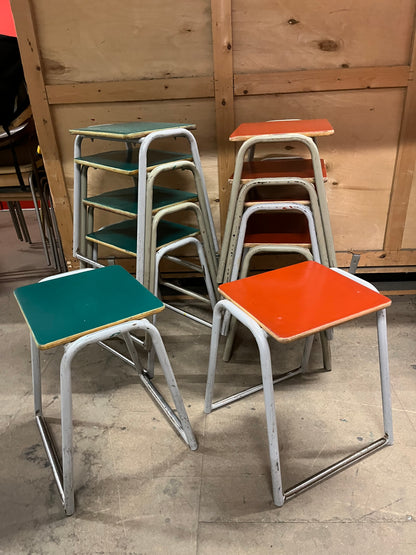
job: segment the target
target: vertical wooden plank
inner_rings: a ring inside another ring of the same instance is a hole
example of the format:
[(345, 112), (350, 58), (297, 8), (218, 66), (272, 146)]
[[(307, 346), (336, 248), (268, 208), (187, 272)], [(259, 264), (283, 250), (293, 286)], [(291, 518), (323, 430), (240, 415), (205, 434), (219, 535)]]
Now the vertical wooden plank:
[(47, 98), (40, 56), (30, 0), (11, 0), (11, 5), (16, 27), (20, 51), (33, 114), (35, 123), (53, 200), (64, 252), (67, 259), (72, 257), (72, 211), (60, 158), (50, 109)]
[(413, 32), (413, 41), (409, 79), (404, 107), (394, 175), (390, 200), (384, 243), (384, 250), (388, 252), (391, 251), (396, 251), (401, 250), (406, 222), (406, 217), (409, 204), (415, 166), (416, 154), (416, 83), (415, 79), (416, 75), (416, 19), (415, 17)]
[(228, 180), (233, 171), (234, 163), (234, 146), (229, 142), (228, 137), (234, 129), (234, 101), (233, 78), (233, 55), (232, 32), (232, 11), (231, 0), (211, 0), (213, 48), (214, 76), (216, 119), (216, 128), (220, 209), (221, 233), (224, 229), (229, 199)]

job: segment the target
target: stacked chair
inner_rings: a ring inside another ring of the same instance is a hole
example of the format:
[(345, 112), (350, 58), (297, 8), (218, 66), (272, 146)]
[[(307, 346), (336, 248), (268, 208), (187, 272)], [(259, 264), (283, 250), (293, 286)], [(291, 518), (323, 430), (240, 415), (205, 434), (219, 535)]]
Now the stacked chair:
[[(216, 279), (218, 247), (196, 140), (190, 131), (195, 126), (190, 124), (170, 123), (134, 122), (119, 124), (99, 125), (70, 131), (75, 135), (74, 158), (74, 230), (73, 253), (85, 266), (100, 267), (98, 248), (102, 245), (136, 258), (136, 278), (153, 293), (158, 294), (159, 272), (160, 261), (164, 258), (203, 274), (209, 298), (167, 281), (162, 282), (164, 286), (196, 298), (213, 306), (216, 300), (214, 285)], [(132, 177), (134, 186), (91, 196), (88, 191), (88, 171), (90, 167), (121, 174)], [(121, 149), (84, 156), (81, 151), (82, 141), (87, 138), (113, 141), (126, 146)], [(180, 137), (190, 146), (187, 154), (154, 149), (155, 141), (172, 141)], [(124, 216), (124, 220), (99, 229), (95, 227), (94, 214), (97, 209)], [(180, 187), (160, 186), (160, 181), (166, 182), (165, 177), (190, 174), (194, 187), (194, 191), (187, 191)], [(196, 246), (200, 266), (191, 263), (171, 252), (190, 245)], [(167, 305), (175, 311), (207, 325), (211, 323), (172, 305)], [(183, 224), (183, 215), (188, 218), (191, 213), (197, 225)], [(172, 221), (171, 215), (179, 216), (182, 221)]]
[(8, 133), (5, 131), (0, 133), (0, 203), (5, 203), (9, 211), (18, 239), (31, 244), (32, 240), (27, 227), (21, 203), (33, 203), (42, 244), (47, 264), (52, 265), (60, 272), (66, 271), (66, 266), (51, 196), (42, 158), (39, 152), (37, 136), (30, 105), (10, 124)]

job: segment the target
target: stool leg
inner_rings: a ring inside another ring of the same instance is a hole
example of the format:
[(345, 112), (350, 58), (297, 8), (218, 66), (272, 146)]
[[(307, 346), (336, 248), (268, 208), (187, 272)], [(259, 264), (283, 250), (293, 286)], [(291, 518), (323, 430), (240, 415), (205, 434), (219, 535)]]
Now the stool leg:
[(377, 312), (377, 322), (378, 344), (379, 358), (380, 374), (382, 401), (383, 411), (384, 431), (388, 438), (387, 445), (393, 445), (393, 434), (392, 413), (389, 372), (388, 351), (386, 316), (386, 309)]
[(180, 394), (172, 368), (163, 342), (159, 332), (156, 327), (146, 320), (146, 332), (148, 332), (152, 340), (152, 343), (161, 366), (175, 406), (181, 426), (187, 442), (191, 450), (197, 450), (197, 443), (190, 424), (182, 398)]
[(212, 409), (212, 401), (215, 378), (216, 364), (221, 326), (222, 316), (222, 312), (224, 309), (224, 301), (219, 301), (216, 305), (213, 312), (213, 317), (211, 337), (209, 361), (208, 367), (205, 399), (204, 412), (208, 415)]
[(42, 402), (41, 383), (40, 360), (40, 355), (39, 350), (35, 341), (32, 334), (30, 338), (31, 352), (32, 380), (34, 397), (34, 404), (35, 416), (42, 416)]
[(72, 412), (72, 396), (71, 373), (71, 363), (72, 359), (78, 350), (76, 346), (77, 341), (66, 346), (64, 355), (61, 360), (60, 371), (61, 418), (62, 434), (62, 462), (63, 484), (63, 492), (64, 496), (63, 501), (65, 512), (68, 516), (73, 514), (74, 510), (73, 466), (73, 435)]
[[(204, 412), (209, 413), (221, 403), (212, 404), (212, 399), (219, 339), (221, 327), (221, 314), (222, 310), (228, 310), (251, 331), (258, 345), (260, 357), (262, 377), (262, 386), (256, 389), (263, 388), (265, 404), (266, 419), (269, 447), (269, 455), (271, 467), (272, 487), (274, 503), (278, 506), (282, 506), (285, 499), (283, 492), (280, 468), (280, 462), (274, 395), (274, 388), (270, 350), (268, 344), (267, 335), (258, 324), (230, 301), (223, 300), (218, 302), (214, 310), (209, 362), (207, 380)], [(228, 399), (242, 398), (238, 394)]]
[(274, 504), (280, 507), (283, 505), (285, 500), (280, 469), (280, 462), (276, 416), (274, 393), (272, 369), (270, 350), (267, 336), (259, 326), (257, 331), (254, 327), (251, 330), (255, 337), (259, 348), (264, 396), (267, 428), (269, 447), (269, 455), (271, 467), (272, 488)]

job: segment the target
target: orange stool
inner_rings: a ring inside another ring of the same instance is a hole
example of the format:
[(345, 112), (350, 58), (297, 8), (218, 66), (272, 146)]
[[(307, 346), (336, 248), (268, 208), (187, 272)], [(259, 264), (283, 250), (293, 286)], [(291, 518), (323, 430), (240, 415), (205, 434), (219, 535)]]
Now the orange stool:
[[(308, 261), (221, 285), (218, 289), (225, 298), (217, 303), (214, 313), (205, 402), (206, 413), (263, 389), (264, 396), (272, 480), (273, 499), (276, 506), (282, 506), (285, 501), (358, 461), (367, 455), (393, 442), (386, 322), (385, 309), (391, 304), (390, 300), (377, 292), (373, 286), (360, 279), (341, 270), (328, 268), (314, 261)], [(335, 463), (285, 491), (282, 484), (273, 384), (303, 372), (307, 368), (314, 334), (373, 312), (377, 312), (377, 327), (381, 386), (385, 435), (367, 446)], [(218, 402), (212, 403), (218, 346), (223, 312), (229, 312), (252, 332), (259, 348), (262, 377), (262, 384), (248, 389)], [(268, 343), (269, 336), (282, 343), (290, 342), (300, 338), (306, 338), (305, 346), (301, 364), (299, 368), (273, 379), (270, 349)]]

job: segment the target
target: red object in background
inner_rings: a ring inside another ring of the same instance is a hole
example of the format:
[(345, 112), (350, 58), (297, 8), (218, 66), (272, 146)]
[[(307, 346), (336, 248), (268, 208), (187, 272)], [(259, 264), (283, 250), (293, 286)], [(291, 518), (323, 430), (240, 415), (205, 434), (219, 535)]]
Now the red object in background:
[[(0, 0), (0, 34), (10, 36), (16, 36), (16, 31), (14, 21), (10, 4), (10, 0)], [(33, 208), (33, 203), (29, 202), (20, 202), (22, 209), (29, 208)], [(0, 202), (0, 210), (7, 209), (7, 204)]]
[(10, 0), (0, 0), (0, 34), (11, 36), (16, 36), (16, 31), (14, 21), (10, 4)]

